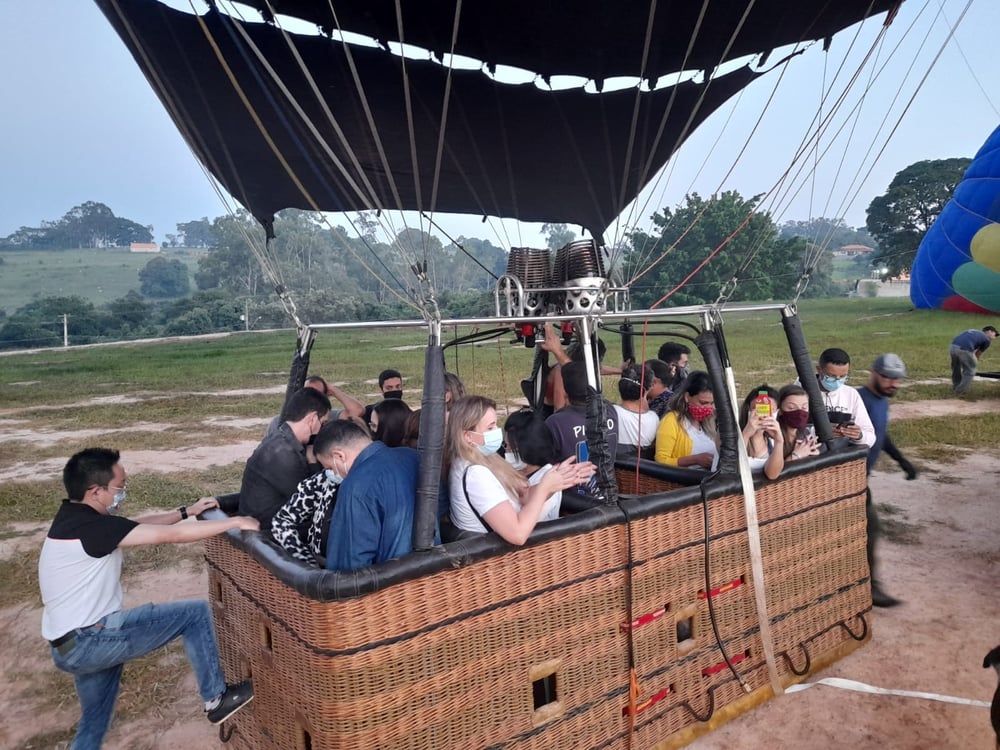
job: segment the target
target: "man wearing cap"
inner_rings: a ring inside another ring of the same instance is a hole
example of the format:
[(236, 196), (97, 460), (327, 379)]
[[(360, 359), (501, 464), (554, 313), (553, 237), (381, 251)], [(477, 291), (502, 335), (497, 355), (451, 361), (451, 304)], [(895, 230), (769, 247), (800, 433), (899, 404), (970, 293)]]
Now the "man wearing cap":
[[(894, 396), (902, 379), (906, 376), (905, 366), (901, 358), (892, 352), (880, 355), (874, 360), (867, 383), (857, 389), (874, 427), (875, 441), (870, 449), (867, 461), (867, 468), (869, 475), (883, 450), (898, 463), (905, 473), (908, 480), (916, 479), (917, 473), (912, 464), (903, 457), (888, 435), (889, 409), (889, 398)], [(876, 575), (875, 547), (880, 531), (879, 520), (873, 504), (869, 486), (866, 498), (866, 511), (868, 522), (868, 534), (867, 553), (871, 573), (873, 606), (888, 607), (897, 605), (901, 601), (883, 592)]]
[(998, 334), (997, 329), (992, 326), (985, 326), (982, 330), (972, 329), (965, 330), (953, 339), (950, 346), (953, 390), (958, 395), (964, 394), (969, 390), (976, 372), (978, 362), (987, 348)]

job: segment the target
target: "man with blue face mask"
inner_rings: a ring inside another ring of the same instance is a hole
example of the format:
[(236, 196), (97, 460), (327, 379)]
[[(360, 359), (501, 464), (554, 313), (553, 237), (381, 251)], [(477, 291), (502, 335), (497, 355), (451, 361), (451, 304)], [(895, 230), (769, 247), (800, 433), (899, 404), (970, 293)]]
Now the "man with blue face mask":
[(848, 438), (852, 444), (862, 444), (871, 448), (875, 442), (875, 430), (863, 401), (856, 390), (845, 385), (850, 371), (850, 357), (844, 350), (837, 348), (828, 348), (821, 353), (817, 367), (817, 378), (835, 437)]
[(419, 469), (419, 452), (407, 447), (390, 448), (379, 442), (373, 442), (366, 432), (352, 421), (336, 421), (326, 426), (322, 461), (328, 481), (340, 484), (330, 523), (329, 536), (326, 548), (326, 569), (349, 570), (377, 564), (412, 552), (412, 534)]
[(284, 550), (297, 559), (313, 565), (324, 566), (331, 518), (343, 478), (338, 472), (338, 460), (331, 450), (333, 444), (331, 439), (339, 432), (333, 428), (336, 422), (330, 422), (322, 426), (313, 443), (313, 450), (317, 461), (324, 469), (301, 481), (289, 500), (272, 517), (270, 532), (272, 537)]
[(143, 604), (126, 610), (120, 577), (124, 547), (197, 541), (234, 529), (257, 531), (260, 523), (252, 517), (237, 517), (216, 521), (183, 521), (218, 505), (215, 498), (202, 498), (191, 505), (134, 519), (113, 515), (125, 499), (127, 478), (117, 450), (90, 447), (72, 456), (62, 472), (67, 494), (47, 534), (38, 562), (39, 586), (44, 607), (41, 629), (57, 668), (73, 675), (81, 707), (81, 716), (71, 748), (77, 750), (100, 748), (111, 720), (124, 664), (158, 649), (181, 636), (210, 722), (219, 724), (254, 698), (250, 680), (227, 687), (221, 667), (209, 603), (200, 599)]

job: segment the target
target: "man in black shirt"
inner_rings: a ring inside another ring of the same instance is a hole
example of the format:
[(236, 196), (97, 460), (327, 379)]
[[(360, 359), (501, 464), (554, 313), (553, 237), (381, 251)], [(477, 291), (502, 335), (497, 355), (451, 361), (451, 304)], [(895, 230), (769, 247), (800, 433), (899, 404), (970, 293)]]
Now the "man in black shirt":
[(269, 531), (272, 518), (279, 508), (289, 500), (299, 483), (322, 468), (308, 456), (307, 446), (328, 418), (331, 406), (328, 398), (313, 388), (303, 388), (291, 397), (284, 411), (286, 420), (277, 430), (262, 441), (248, 460), (244, 471), (240, 493), (239, 513), (259, 519), (262, 530)]

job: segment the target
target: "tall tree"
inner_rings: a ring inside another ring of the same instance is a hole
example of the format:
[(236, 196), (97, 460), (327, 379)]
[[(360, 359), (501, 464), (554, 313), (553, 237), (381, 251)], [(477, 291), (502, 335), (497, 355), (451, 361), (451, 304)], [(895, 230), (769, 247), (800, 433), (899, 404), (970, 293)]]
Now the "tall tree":
[(237, 294), (255, 296), (262, 284), (262, 272), (247, 243), (246, 236), (263, 245), (264, 235), (259, 225), (248, 212), (241, 210), (235, 216), (216, 217), (212, 224), (212, 235), (215, 239), (215, 244), (206, 255), (199, 259), (195, 280), (199, 290), (222, 288), (232, 291)]
[(213, 231), (212, 224), (206, 216), (200, 219), (175, 224), (180, 238), (179, 242), (182, 246), (201, 248), (214, 247), (216, 240)]
[(915, 163), (897, 173), (885, 194), (874, 198), (867, 210), (867, 229), (879, 244), (878, 250), (872, 256), (872, 263), (886, 268), (890, 277), (909, 270), (924, 235), (950, 199), (971, 161), (967, 158), (952, 158), (941, 160), (928, 160)]
[[(803, 238), (780, 238), (775, 223), (768, 213), (753, 213), (758, 198), (744, 198), (736, 191), (727, 191), (707, 199), (695, 194), (687, 196), (685, 204), (673, 209), (665, 209), (653, 215), (653, 223), (659, 234), (633, 233), (631, 239), (632, 249), (625, 255), (624, 277), (629, 282), (642, 272), (647, 271), (632, 287), (632, 298), (637, 304), (647, 306), (654, 303), (667, 292), (683, 282), (683, 286), (673, 294), (669, 305), (699, 304), (714, 301), (725, 284), (741, 269), (737, 286), (731, 298), (735, 301), (780, 299), (792, 297), (809, 247)], [(813, 296), (825, 287), (822, 276), (830, 270), (821, 264), (812, 271), (816, 289), (809, 287)], [(698, 269), (719, 246), (723, 247), (702, 268)]]
[(543, 223), (541, 232), (546, 238), (547, 246), (551, 249), (555, 250), (562, 247), (575, 239), (577, 235), (564, 223)]
[(159, 255), (150, 260), (138, 274), (141, 285), (141, 293), (147, 297), (162, 298), (180, 297), (189, 294), (190, 286), (188, 268), (182, 261), (175, 259), (167, 259)]

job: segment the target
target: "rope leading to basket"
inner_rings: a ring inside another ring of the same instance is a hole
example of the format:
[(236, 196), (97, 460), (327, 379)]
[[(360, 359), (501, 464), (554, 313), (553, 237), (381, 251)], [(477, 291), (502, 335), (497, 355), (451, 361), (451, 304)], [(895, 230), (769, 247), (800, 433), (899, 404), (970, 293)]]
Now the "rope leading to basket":
[[(640, 694), (635, 661), (635, 653), (633, 636), (631, 628), (626, 628), (626, 640), (629, 674), (628, 705), (626, 711), (628, 718), (628, 731), (626, 741), (626, 750), (631, 750), (638, 709), (638, 699)], [(632, 520), (628, 510), (624, 507), (619, 499), (617, 505), (625, 517), (626, 546), (625, 589), (627, 622), (631, 623), (633, 619), (633, 567)]]

